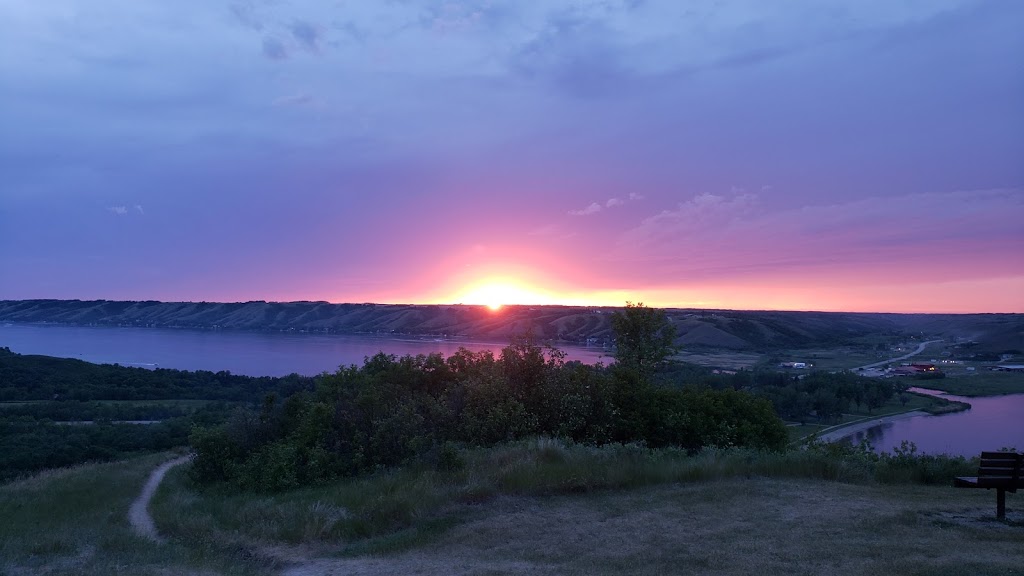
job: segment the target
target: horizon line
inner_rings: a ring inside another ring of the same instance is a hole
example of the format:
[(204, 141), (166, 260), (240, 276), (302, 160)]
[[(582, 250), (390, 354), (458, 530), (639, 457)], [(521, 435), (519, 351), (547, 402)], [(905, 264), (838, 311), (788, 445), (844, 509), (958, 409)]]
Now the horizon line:
[[(566, 303), (524, 304), (512, 303), (504, 304), (496, 311), (486, 304), (453, 302), (449, 303), (440, 302), (426, 303), (404, 302), (377, 302), (365, 301), (335, 302), (327, 300), (273, 300), (257, 299), (240, 301), (128, 299), (34, 298), (14, 298), (12, 299), (0, 299), (0, 302), (20, 302), (43, 301), (72, 302), (155, 302), (165, 304), (250, 304), (254, 303), (279, 304), (315, 303), (333, 305), (416, 306), (430, 307), (437, 306), (458, 306), (486, 308), (497, 314), (502, 309), (511, 307), (526, 308), (590, 308), (621, 309), (626, 307), (626, 302), (621, 305)], [(722, 312), (777, 312), (833, 314), (868, 314), (925, 315), (1020, 315), (1024, 312), (1000, 311), (968, 312), (933, 311), (927, 312), (919, 311), (835, 310), (751, 308), (707, 308), (680, 306), (668, 306), (647, 304), (641, 301), (626, 301), (631, 303), (642, 304), (646, 307), (665, 310)]]

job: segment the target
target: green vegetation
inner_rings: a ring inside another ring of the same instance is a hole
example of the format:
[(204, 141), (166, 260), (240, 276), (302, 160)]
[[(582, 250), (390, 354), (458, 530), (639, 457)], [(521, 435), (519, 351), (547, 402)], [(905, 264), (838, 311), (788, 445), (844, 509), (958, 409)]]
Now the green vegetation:
[[(235, 406), (244, 405), (270, 390), (286, 393), (311, 388), (313, 379), (294, 375), (283, 378), (256, 378), (213, 372), (133, 368), (111, 365), (96, 365), (76, 360), (17, 354), (0, 347), (0, 413), (0, 482), (40, 470), (93, 461), (107, 461), (145, 452), (161, 451), (187, 444), (193, 425), (210, 425), (225, 421)], [(124, 423), (143, 420), (146, 424)]]
[(96, 400), (144, 400), (191, 399), (229, 401), (249, 401), (263, 394), (273, 392), (286, 394), (311, 387), (312, 379), (294, 374), (282, 378), (241, 376), (226, 372), (192, 371), (125, 367), (114, 364), (92, 364), (78, 360), (16, 354), (0, 346), (0, 402), (44, 400), (70, 400), (80, 402)]
[(916, 411), (920, 411), (936, 415), (962, 411), (968, 409), (969, 405), (934, 396), (909, 392), (904, 392), (886, 402), (883, 406), (870, 413), (863, 409), (856, 409), (848, 413), (843, 413), (834, 423), (807, 423), (796, 426), (786, 426), (792, 441), (796, 441), (817, 434), (834, 430), (848, 425), (893, 415)]
[[(780, 574), (827, 571), (848, 574), (907, 573), (940, 574), (951, 565), (969, 566), (977, 573), (1012, 573), (1024, 536), (1017, 521), (993, 522), (991, 493), (944, 487), (952, 476), (970, 473), (977, 461), (915, 454), (911, 445), (884, 456), (859, 447), (811, 444), (805, 451), (769, 452), (735, 448), (706, 450), (694, 455), (678, 449), (613, 444), (597, 447), (557, 439), (535, 438), (484, 448), (455, 449), (448, 460), (420, 461), (368, 475), (280, 493), (240, 492), (225, 484), (203, 488), (190, 481), (187, 468), (170, 471), (150, 508), (167, 543), (156, 545), (129, 532), (126, 511), (148, 473), (171, 455), (146, 456), (115, 464), (95, 464), (44, 473), (0, 487), (0, 574), (160, 574), (177, 573), (266, 574), (293, 566), (294, 574), (335, 573), (388, 574), (417, 570), (429, 575), (460, 572), (664, 573), (683, 561), (727, 574), (747, 574), (754, 568)], [(823, 532), (835, 535), (827, 561), (818, 554)]]
[[(582, 520), (606, 512), (602, 503), (641, 500), (633, 505), (642, 512), (660, 508), (658, 501), (640, 497), (636, 490), (665, 485), (692, 495), (718, 491), (716, 487), (727, 486), (736, 494), (760, 494), (748, 501), (753, 507), (739, 517), (758, 526), (756, 533), (775, 533), (786, 525), (768, 511), (783, 507), (796, 515), (820, 508), (821, 495), (847, 491), (870, 492), (883, 501), (871, 509), (885, 519), (892, 517), (903, 488), (882, 488), (878, 486), (947, 485), (953, 476), (973, 473), (978, 462), (957, 457), (918, 455), (909, 444), (891, 454), (878, 455), (863, 447), (812, 444), (803, 451), (769, 452), (735, 448), (706, 450), (694, 455), (678, 449), (651, 449), (636, 445), (610, 444), (598, 447), (542, 437), (485, 448), (458, 449), (452, 458), (459, 466), (424, 460), (403, 467), (382, 470), (371, 475), (276, 494), (240, 492), (225, 485), (201, 488), (190, 482), (185, 471), (173, 471), (154, 505), (154, 515), (162, 530), (179, 542), (214, 543), (220, 548), (239, 547), (254, 550), (300, 546), (306, 555), (354, 557), (382, 554), (393, 555), (412, 548), (428, 550), (465, 533), (495, 511), (505, 509), (512, 498), (542, 498), (539, 508), (558, 507), (573, 501), (580, 509), (580, 520), (571, 522), (582, 535), (602, 531), (603, 521)], [(975, 514), (991, 513), (991, 499), (968, 500), (964, 494), (933, 487), (930, 499), (918, 488), (907, 529), (932, 529), (928, 514), (936, 510), (961, 509), (965, 502), (977, 507)], [(671, 528), (668, 533), (686, 532), (696, 525), (732, 522), (725, 511), (712, 508)], [(797, 499), (759, 493), (770, 477), (804, 495)], [(879, 546), (878, 525), (872, 521), (870, 528), (852, 529), (846, 536)], [(728, 501), (724, 493), (711, 499), (671, 499), (686, 511), (700, 503)], [(874, 487), (867, 491), (832, 487), (832, 481)], [(571, 554), (549, 550), (551, 562), (570, 562)], [(716, 546), (732, 541), (723, 534), (704, 544)], [(862, 507), (837, 502), (833, 504), (851, 514)], [(718, 552), (737, 561), (737, 553), (724, 547)], [(642, 558), (636, 566), (651, 569), (650, 561)], [(518, 552), (532, 558), (528, 549)], [(767, 523), (756, 510), (767, 514)]]
[(648, 380), (651, 374), (664, 365), (666, 359), (678, 350), (674, 345), (676, 330), (663, 311), (646, 307), (641, 303), (633, 304), (628, 301), (625, 309), (616, 312), (612, 315), (611, 324), (616, 337), (615, 360), (618, 369), (633, 373), (641, 380)]
[(37, 421), (28, 417), (0, 418), (0, 482), (39, 470), (67, 466), (83, 462), (112, 460), (139, 453), (165, 450), (186, 444), (192, 423), (187, 418), (177, 418), (150, 425), (118, 424), (105, 423), (74, 425), (59, 425), (44, 421)]
[[(790, 436), (849, 421), (915, 409), (942, 410), (951, 403), (905, 392), (912, 380), (863, 378), (848, 372), (780, 372), (764, 366), (727, 375), (690, 364), (670, 362), (673, 328), (664, 313), (631, 304), (609, 319), (617, 333), (616, 363), (609, 367), (566, 362), (562, 353), (521, 336), (497, 355), (463, 350), (449, 357), (375, 355), (363, 363), (314, 378), (247, 378), (224, 373), (147, 370), (0, 353), (0, 466), (0, 574), (152, 574), (183, 573), (266, 574), (295, 564), (296, 574), (355, 573), (552, 572), (572, 574), (665, 573), (684, 565), (723, 573), (941, 573), (952, 564), (972, 573), (1014, 573), (1024, 539), (1021, 521), (993, 522), (991, 494), (945, 488), (953, 476), (974, 474), (977, 460), (921, 454), (909, 443), (889, 454), (876, 454), (866, 445), (806, 443), (799, 449), (786, 449)], [(157, 525), (169, 542), (159, 546), (130, 534), (125, 514), (148, 473), (170, 454), (136, 455), (183, 445), (188, 437), (197, 456), (193, 463), (171, 470), (151, 506)], [(89, 460), (123, 459), (119, 464), (93, 464), (23, 477), (35, 470)], [(742, 318), (723, 321), (757, 340), (762, 328)], [(820, 555), (821, 533), (834, 534), (827, 560)], [(779, 416), (814, 425), (785, 428)], [(959, 381), (955, 376), (927, 383), (930, 388)], [(159, 420), (146, 426), (116, 423), (134, 420)], [(986, 374), (974, 383), (996, 382)]]
[(535, 436), (552, 436), (590, 444), (641, 442), (650, 447), (675, 447), (694, 452), (702, 448), (740, 446), (772, 450), (783, 450), (789, 437), (769, 403), (744, 392), (657, 385), (646, 378), (647, 367), (614, 366), (609, 368), (564, 361), (558, 350), (546, 351), (528, 338), (514, 340), (496, 359), (491, 353), (462, 350), (446, 359), (439, 354), (402, 358), (381, 354), (368, 359), (362, 368), (350, 367), (319, 378), (315, 392), (295, 394), (282, 401), (268, 396), (260, 411), (239, 412), (223, 426), (196, 430), (191, 439), (196, 458), (191, 477), (203, 484), (227, 482), (247, 490), (276, 491), (332, 481), (426, 458), (446, 462), (455, 446), (484, 447)]
[(212, 552), (209, 547), (186, 547), (173, 543), (158, 546), (133, 534), (128, 525), (127, 510), (148, 475), (169, 454), (156, 454), (116, 463), (93, 464), (44, 472), (28, 478), (0, 485), (0, 574), (65, 574), (72, 575), (150, 574), (154, 575), (192, 573), (199, 566), (212, 568), (225, 575), (251, 573), (242, 558), (233, 558), (222, 551)]
[(939, 390), (955, 395), (968, 397), (992, 396), (1024, 393), (1024, 374), (1007, 372), (984, 371), (956, 376), (951, 376), (941, 380), (935, 380), (919, 384), (923, 388)]

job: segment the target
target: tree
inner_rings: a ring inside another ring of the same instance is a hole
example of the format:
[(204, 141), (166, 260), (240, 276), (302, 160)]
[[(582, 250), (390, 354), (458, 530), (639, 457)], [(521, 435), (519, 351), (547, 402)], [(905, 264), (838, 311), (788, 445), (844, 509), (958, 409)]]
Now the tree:
[(630, 372), (639, 378), (641, 382), (647, 382), (651, 373), (677, 350), (674, 344), (676, 333), (664, 310), (646, 307), (641, 303), (627, 302), (625, 308), (614, 313), (611, 318), (612, 328), (615, 334), (616, 342), (615, 360), (620, 369)]

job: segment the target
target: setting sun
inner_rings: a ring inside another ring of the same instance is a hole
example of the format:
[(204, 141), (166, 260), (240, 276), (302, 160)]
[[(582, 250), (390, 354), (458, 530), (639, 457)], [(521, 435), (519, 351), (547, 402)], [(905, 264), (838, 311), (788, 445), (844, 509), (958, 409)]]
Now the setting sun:
[(504, 305), (527, 304), (553, 304), (553, 299), (549, 296), (534, 290), (521, 286), (514, 282), (488, 280), (469, 288), (458, 297), (457, 301), (466, 304), (484, 305), (495, 311), (500, 310)]

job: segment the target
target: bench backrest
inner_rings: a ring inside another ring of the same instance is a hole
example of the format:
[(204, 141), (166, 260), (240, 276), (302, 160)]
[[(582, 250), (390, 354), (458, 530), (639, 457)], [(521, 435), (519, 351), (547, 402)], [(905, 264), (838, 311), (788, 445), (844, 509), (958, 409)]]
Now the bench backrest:
[(1004, 479), (1012, 485), (1019, 484), (1022, 477), (1022, 467), (1024, 467), (1024, 455), (1011, 452), (982, 452), (978, 474), (978, 478)]

